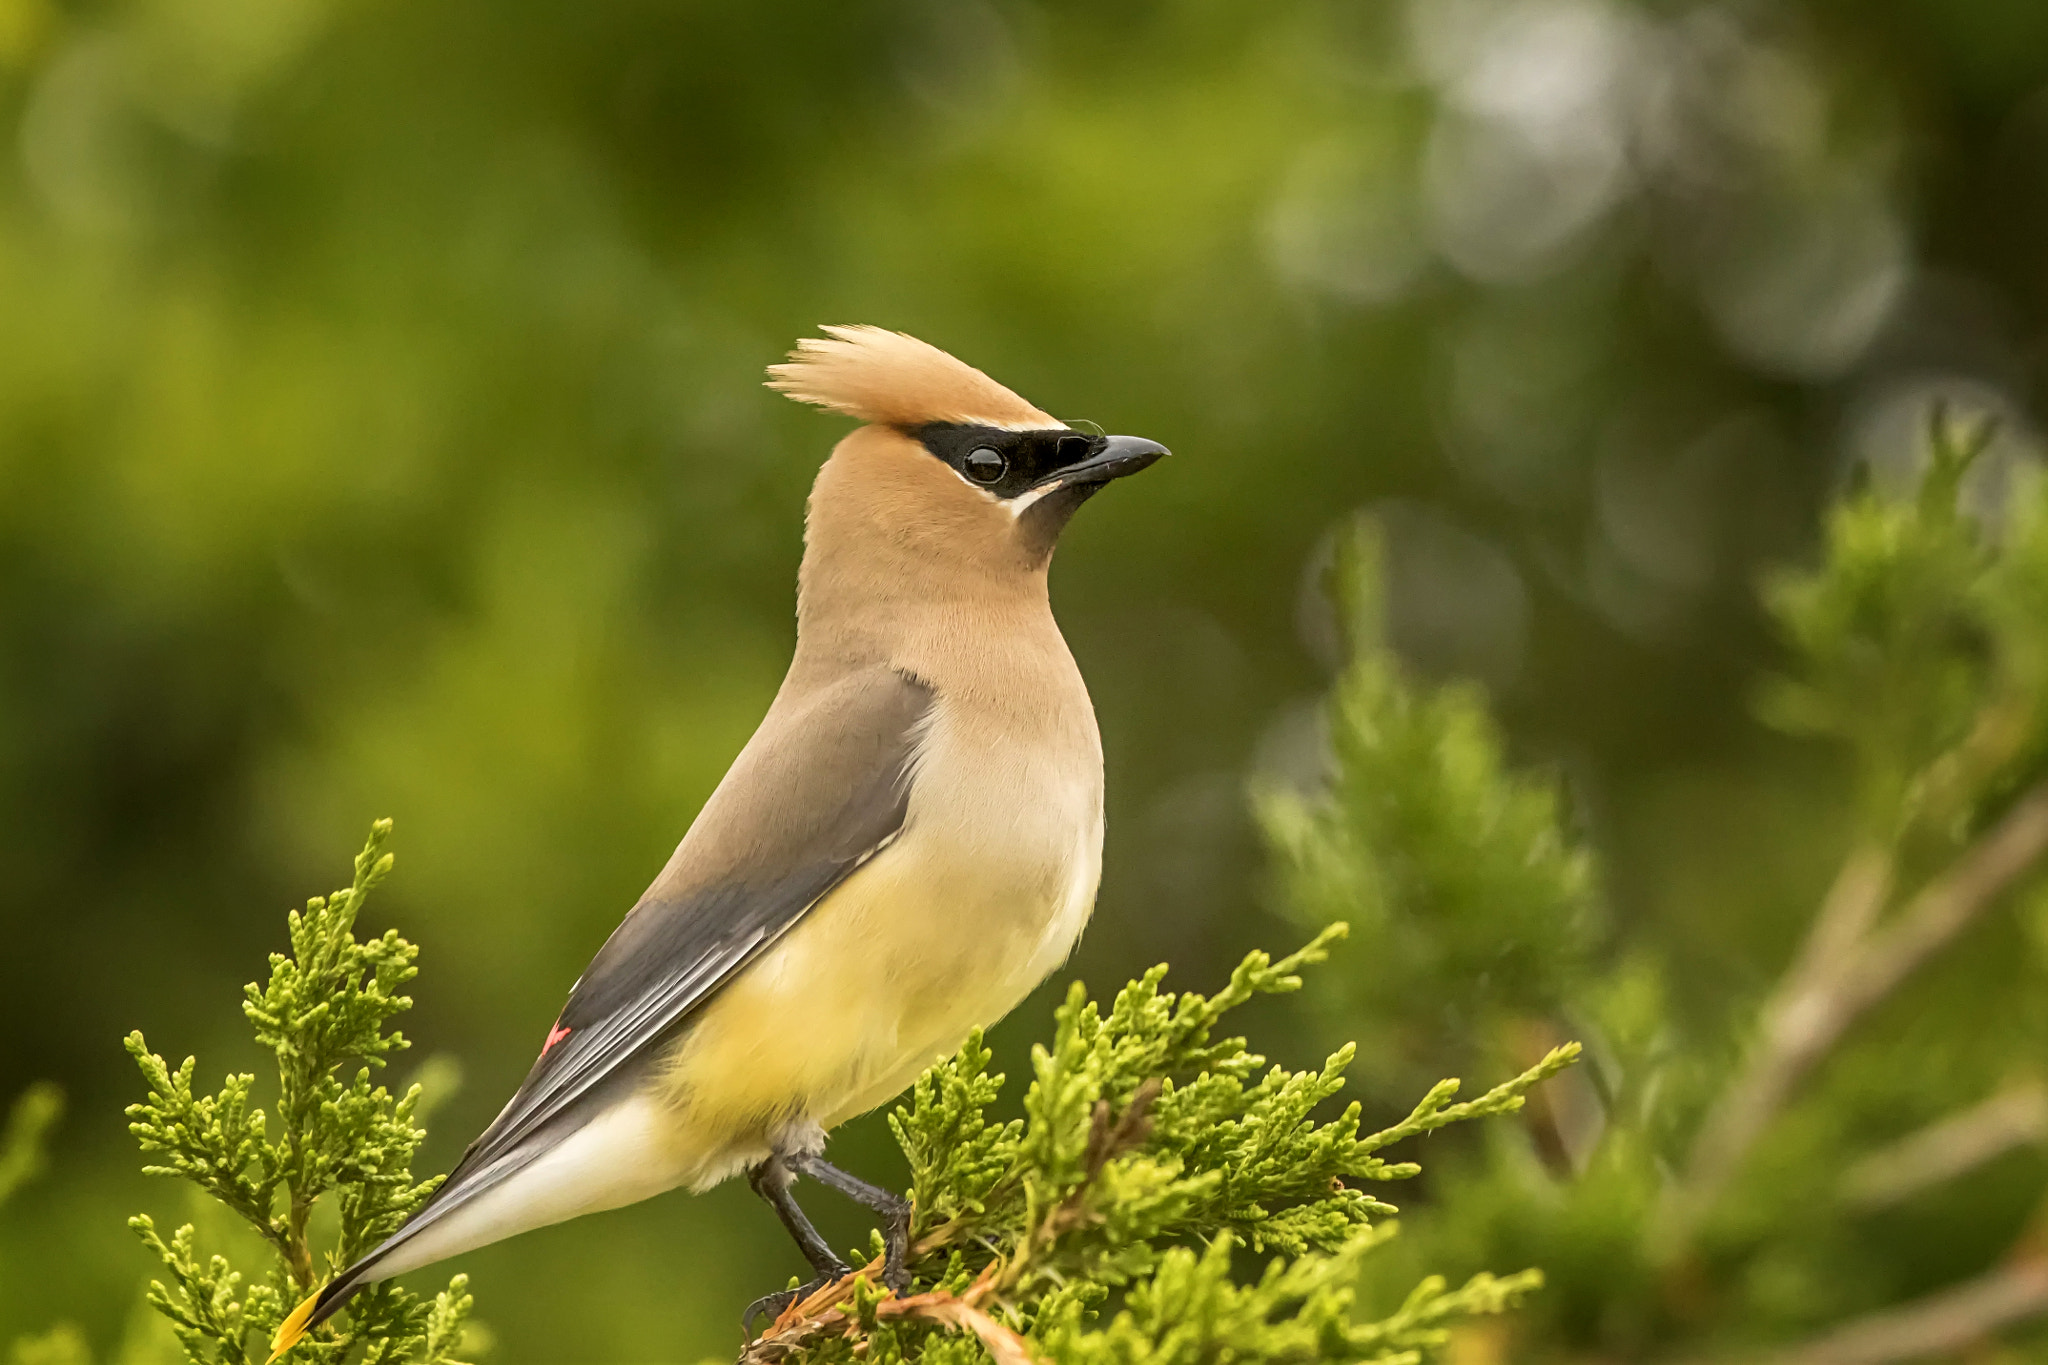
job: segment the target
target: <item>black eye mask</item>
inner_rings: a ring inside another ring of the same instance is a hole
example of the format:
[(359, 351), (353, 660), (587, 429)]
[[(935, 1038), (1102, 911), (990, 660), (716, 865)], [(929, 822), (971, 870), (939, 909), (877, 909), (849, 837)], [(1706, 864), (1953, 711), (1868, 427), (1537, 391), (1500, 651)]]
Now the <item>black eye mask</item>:
[(1041, 429), (1018, 431), (979, 425), (948, 423), (930, 423), (908, 429), (906, 433), (973, 485), (985, 489), (998, 498), (1012, 498), (1102, 452), (1108, 439), (1074, 431)]

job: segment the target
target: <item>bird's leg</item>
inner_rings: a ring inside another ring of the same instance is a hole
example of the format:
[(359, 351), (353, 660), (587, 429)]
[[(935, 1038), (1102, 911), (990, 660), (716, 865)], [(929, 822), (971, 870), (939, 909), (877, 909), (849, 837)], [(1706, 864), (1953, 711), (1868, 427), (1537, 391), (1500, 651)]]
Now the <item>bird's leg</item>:
[(747, 1171), (749, 1186), (773, 1208), (817, 1277), (808, 1284), (764, 1296), (748, 1306), (743, 1315), (743, 1330), (751, 1337), (754, 1319), (764, 1314), (773, 1320), (800, 1298), (850, 1273), (850, 1268), (838, 1257), (797, 1204), (789, 1190), (795, 1176), (780, 1158), (774, 1156)]
[(906, 1198), (862, 1180), (832, 1165), (816, 1155), (793, 1154), (783, 1158), (791, 1171), (817, 1180), (878, 1214), (884, 1221), (885, 1255), (882, 1283), (899, 1295), (911, 1287), (907, 1259), (912, 1206)]

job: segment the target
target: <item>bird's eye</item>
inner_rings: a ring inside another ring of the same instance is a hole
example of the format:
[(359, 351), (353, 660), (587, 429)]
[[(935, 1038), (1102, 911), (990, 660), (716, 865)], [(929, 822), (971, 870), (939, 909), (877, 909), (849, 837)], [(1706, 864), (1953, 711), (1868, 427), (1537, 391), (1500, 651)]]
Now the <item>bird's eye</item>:
[(1001, 479), (1006, 471), (1007, 461), (1000, 452), (990, 447), (979, 447), (970, 451), (962, 461), (963, 470), (972, 479), (981, 484), (991, 484)]

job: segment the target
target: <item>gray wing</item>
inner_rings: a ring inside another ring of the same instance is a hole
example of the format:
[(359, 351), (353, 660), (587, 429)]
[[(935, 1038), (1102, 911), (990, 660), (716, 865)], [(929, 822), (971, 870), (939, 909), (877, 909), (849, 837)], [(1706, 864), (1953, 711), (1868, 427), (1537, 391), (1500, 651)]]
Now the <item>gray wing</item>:
[(934, 697), (928, 685), (893, 670), (876, 669), (820, 691), (806, 703), (776, 706), (699, 816), (669, 865), (616, 930), (576, 984), (544, 1050), (514, 1097), (410, 1224), (365, 1261), (511, 1174), (589, 1117), (592, 1107), (578, 1104), (675, 1034), (696, 1009), (902, 829), (908, 802), (908, 772), (920, 725)]

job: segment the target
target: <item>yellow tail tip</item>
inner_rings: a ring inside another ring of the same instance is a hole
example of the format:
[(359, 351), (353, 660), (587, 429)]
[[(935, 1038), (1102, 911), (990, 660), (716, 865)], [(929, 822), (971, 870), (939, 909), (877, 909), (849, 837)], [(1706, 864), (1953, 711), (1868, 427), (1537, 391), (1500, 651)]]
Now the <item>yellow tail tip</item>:
[(319, 1290), (304, 1299), (280, 1325), (271, 1342), (271, 1353), (265, 1365), (272, 1365), (301, 1340), (308, 1330), (308, 1323), (318, 1305), (321, 1295)]

